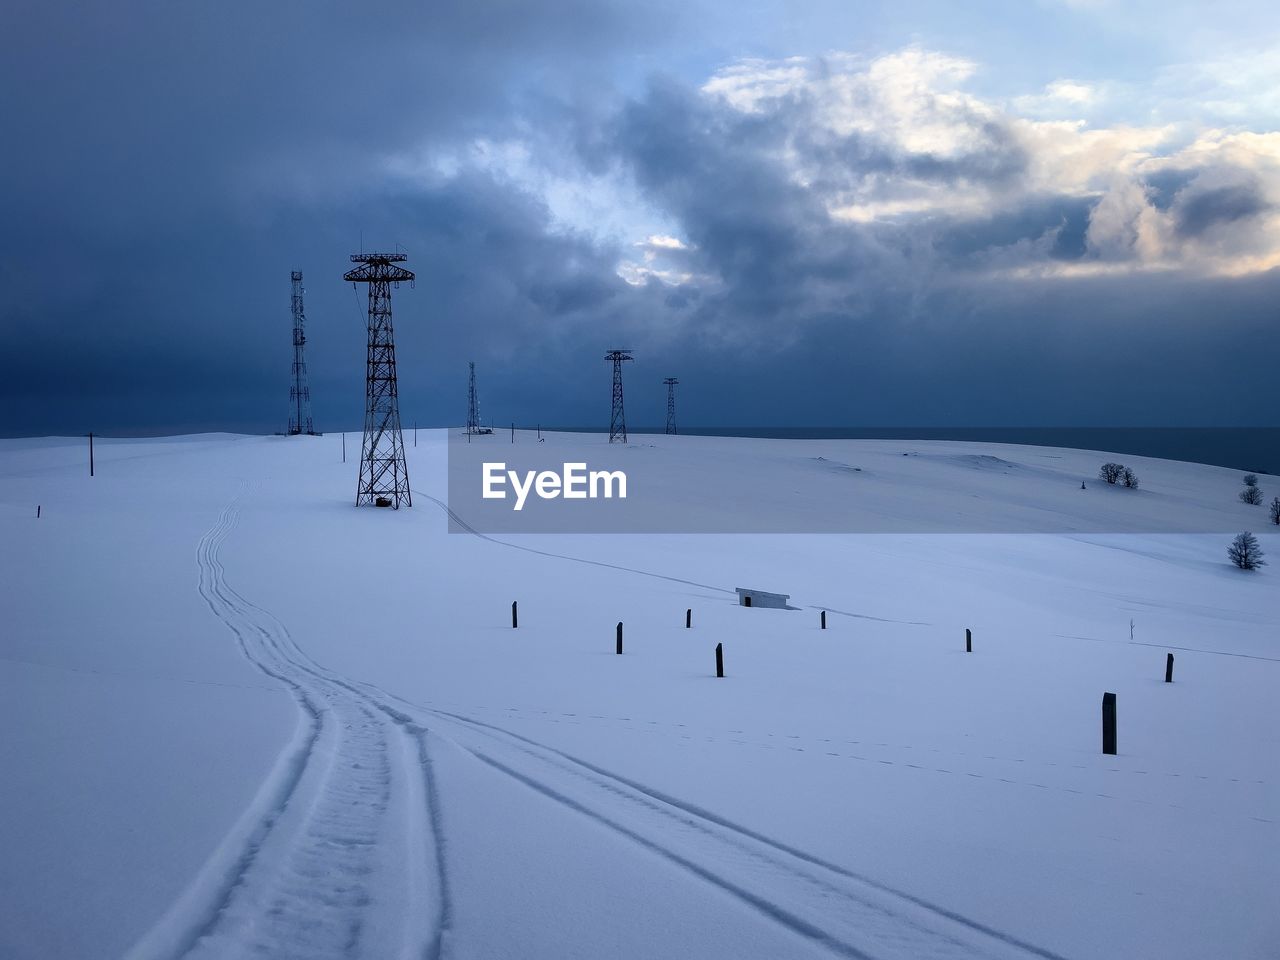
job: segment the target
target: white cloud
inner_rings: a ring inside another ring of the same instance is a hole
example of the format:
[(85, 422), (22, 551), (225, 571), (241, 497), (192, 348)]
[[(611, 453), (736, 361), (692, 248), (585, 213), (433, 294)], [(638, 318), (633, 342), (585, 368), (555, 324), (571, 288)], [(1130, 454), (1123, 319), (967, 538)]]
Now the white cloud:
[[(1071, 79), (1057, 79), (1038, 92), (1001, 103), (967, 92), (965, 84), (978, 68), (970, 60), (913, 47), (872, 59), (837, 53), (822, 58), (740, 62), (717, 73), (701, 89), (705, 96), (743, 114), (776, 116), (787, 139), (774, 150), (797, 186), (815, 192), (833, 218), (851, 223), (927, 223), (934, 218), (981, 218), (1018, 209), (1035, 198), (1064, 197), (1094, 202), (1085, 240), (1087, 253), (1074, 270), (1182, 269), (1237, 274), (1276, 265), (1280, 247), (1275, 210), (1280, 209), (1280, 133), (1196, 129), (1184, 123), (1091, 125), (1083, 115), (1111, 96), (1102, 86)], [(1018, 256), (1049, 258), (1047, 243), (1020, 245)], [(1280, 67), (1255, 63), (1254, 79), (1271, 77)], [(1217, 78), (1225, 69), (1206, 64), (1204, 73)], [(1171, 185), (1159, 190), (1150, 185), (1162, 175)]]

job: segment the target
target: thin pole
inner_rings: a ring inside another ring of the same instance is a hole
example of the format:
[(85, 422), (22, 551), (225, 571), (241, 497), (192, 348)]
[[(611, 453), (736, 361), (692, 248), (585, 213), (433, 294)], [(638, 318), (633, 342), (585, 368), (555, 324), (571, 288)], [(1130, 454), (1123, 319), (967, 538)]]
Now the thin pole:
[(1103, 753), (1109, 755), (1115, 755), (1117, 751), (1116, 720), (1116, 694), (1108, 692), (1103, 695)]
[(88, 436), (89, 442), (89, 459), (90, 475), (92, 478), (95, 474), (94, 463), (94, 447), (93, 440), (94, 436), (91, 431)]
[(414, 427), (414, 445), (416, 449), (417, 443), (417, 423), (415, 420)]
[(346, 460), (345, 447), (345, 430), (342, 434), (342, 461), (345, 465)]
[(514, 423), (512, 423), (511, 428), (511, 443), (514, 444)]

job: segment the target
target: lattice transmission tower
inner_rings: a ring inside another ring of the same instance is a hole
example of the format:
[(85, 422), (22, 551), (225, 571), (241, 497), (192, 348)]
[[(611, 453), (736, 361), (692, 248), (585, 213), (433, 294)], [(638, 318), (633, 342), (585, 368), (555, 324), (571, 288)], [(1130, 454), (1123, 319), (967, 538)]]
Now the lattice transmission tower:
[(291, 270), (292, 296), (291, 301), (294, 355), (292, 370), (292, 384), (290, 394), (290, 416), (288, 430), (289, 435), (314, 435), (310, 396), (304, 352), (305, 338), (305, 319), (303, 301), (302, 272)]
[(611, 361), (613, 372), (612, 399), (612, 409), (609, 442), (628, 443), (624, 412), (623, 397), (622, 362), (634, 360), (627, 349), (615, 349), (606, 354), (606, 360)]
[(368, 335), (366, 377), (367, 387), (362, 456), (356, 503), (399, 508), (402, 499), (408, 507), (412, 503), (400, 421), (391, 307), (391, 290), (402, 282), (413, 282), (416, 274), (397, 265), (408, 258), (405, 254), (363, 253), (350, 256), (351, 261), (359, 265), (344, 274), (344, 281), (368, 284)]
[(667, 401), (666, 435), (673, 435), (677, 434), (675, 418), (675, 387), (680, 381), (676, 378), (670, 377), (663, 380), (663, 383), (668, 386)]

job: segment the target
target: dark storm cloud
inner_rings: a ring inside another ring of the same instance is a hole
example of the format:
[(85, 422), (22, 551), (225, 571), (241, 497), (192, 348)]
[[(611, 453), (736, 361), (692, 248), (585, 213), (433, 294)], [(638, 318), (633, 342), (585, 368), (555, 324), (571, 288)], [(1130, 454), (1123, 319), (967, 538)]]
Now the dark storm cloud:
[[(285, 418), (290, 358), (287, 271), (304, 270), (316, 424), (325, 429), (358, 427), (363, 390), (364, 300), (340, 279), (357, 244), (406, 248), (419, 283), (394, 295), (405, 422), (458, 423), (468, 360), (478, 361), (483, 415), (497, 423), (591, 425), (607, 421), (607, 347), (634, 346), (638, 362), (628, 367), (628, 413), (635, 424), (662, 423), (664, 376), (681, 376), (682, 421), (692, 425), (1255, 422), (1280, 400), (1266, 361), (1279, 345), (1270, 318), (1280, 285), (1272, 274), (1237, 280), (1145, 275), (1074, 279), (993, 279), (993, 271), (1085, 260), (1093, 197), (1024, 190), (1031, 159), (1008, 123), (983, 112), (956, 113), (970, 130), (964, 150), (907, 150), (872, 131), (836, 134), (818, 127), (817, 105), (804, 90), (758, 114), (736, 110), (682, 79), (662, 75), (632, 89), (619, 80), (658, 48), (671, 11), (618, 3), (516, 4), (346, 6), (306, 3), (191, 7), (159, 2), (109, 9), (33, 3), (11, 11), (0, 37), (0, 103), (7, 137), (0, 205), (0, 433), (279, 430)], [(566, 178), (623, 172), (656, 216), (673, 225), (684, 245), (603, 241), (557, 221), (532, 182), (466, 159), (475, 139), (532, 143), (542, 167)], [(1265, 196), (1199, 171), (1151, 175), (1150, 193), (1188, 236), (1253, 218)], [(832, 215), (829, 198), (870, 184), (891, 189), (904, 182), (939, 190), (983, 189), (1001, 201), (988, 210), (953, 210), (858, 223)], [(670, 285), (651, 272), (632, 285), (618, 277), (618, 262), (647, 255), (688, 282)]]
[(1251, 182), (1201, 188), (1193, 182), (1178, 194), (1174, 206), (1178, 230), (1185, 236), (1196, 237), (1212, 227), (1237, 221), (1255, 216), (1268, 210), (1271, 206), (1258, 183)]
[[(945, 166), (863, 136), (836, 139), (805, 136), (803, 113), (744, 113), (669, 81), (660, 81), (621, 112), (610, 143), (654, 204), (673, 216), (692, 247), (690, 268), (721, 280), (688, 304), (701, 349), (721, 357), (715, 388), (732, 401), (736, 423), (1163, 423), (1267, 423), (1279, 398), (1264, 361), (1280, 344), (1267, 304), (1280, 290), (1275, 273), (1239, 280), (1158, 274), (1012, 280), (977, 269), (1082, 260), (1095, 197), (1015, 194), (987, 214), (934, 214), (888, 224), (845, 222), (833, 217), (814, 185), (894, 172), (951, 184), (963, 180), (1015, 186), (1026, 167), (1025, 156), (996, 125), (983, 124), (978, 149)], [(1234, 192), (1205, 191), (1202, 202), (1180, 194), (1179, 210), (1191, 208), (1196, 223), (1216, 223), (1251, 214), (1253, 200)], [(802, 187), (793, 175), (796, 167), (816, 174)], [(1228, 385), (1243, 380), (1252, 385), (1245, 395), (1233, 394)], [(692, 406), (697, 386), (683, 394)]]
[[(480, 134), (501, 136), (527, 119), (515, 111), (531, 76), (549, 99), (582, 85), (609, 87), (612, 59), (653, 39), (658, 9), (588, 0), (552, 3), (393, 3), (370, 7), (333, 3), (84, 5), (53, 2), (11, 5), (0, 33), (0, 109), (6, 141), (0, 191), (0, 391), (4, 399), (3, 432), (78, 431), (93, 419), (101, 428), (134, 431), (206, 428), (272, 429), (276, 424), (287, 345), (287, 270), (304, 269), (318, 416), (328, 419), (359, 405), (362, 307), (338, 280), (362, 234), (370, 245), (401, 243), (413, 251), (422, 289), (402, 304), (433, 324), (432, 356), (506, 355), (556, 341), (586, 311), (602, 311), (624, 285), (612, 272), (616, 256), (571, 236), (553, 235), (543, 204), (508, 184), (465, 171), (418, 186), (384, 172), (387, 157), (451, 149)], [(410, 369), (403, 390), (412, 398), (435, 379)], [(416, 332), (407, 312), (401, 336), (412, 346)]]
[(719, 279), (721, 292), (702, 299), (695, 328), (716, 337), (760, 336), (763, 325), (776, 325), (772, 333), (785, 341), (814, 314), (840, 308), (819, 295), (818, 287), (828, 280), (840, 287), (839, 300), (854, 294), (855, 279), (874, 267), (880, 255), (876, 245), (860, 234), (833, 224), (817, 194), (797, 184), (774, 153), (785, 130), (783, 119), (736, 114), (673, 82), (656, 82), (644, 99), (630, 103), (617, 120), (613, 145), (655, 205), (677, 218), (697, 252), (696, 268)]

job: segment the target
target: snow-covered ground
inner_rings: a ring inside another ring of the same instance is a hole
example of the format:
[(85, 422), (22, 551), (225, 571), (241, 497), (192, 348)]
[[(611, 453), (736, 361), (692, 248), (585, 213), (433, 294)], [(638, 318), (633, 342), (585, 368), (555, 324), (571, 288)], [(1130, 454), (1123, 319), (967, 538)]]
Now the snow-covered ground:
[[(0, 440), (0, 956), (7, 958), (307, 958), (1274, 957), (1280, 949), (1280, 566), (1245, 574), (1226, 563), (1229, 535), (1252, 528), (1280, 565), (1280, 543), (1261, 508), (1237, 503), (1238, 472), (1134, 457), (1141, 490), (1078, 489), (1105, 454), (920, 441), (782, 441), (639, 437), (628, 452), (631, 489), (652, 483), (675, 513), (735, 509), (706, 491), (749, 478), (801, 530), (858, 475), (823, 465), (893, 464), (896, 475), (856, 503), (887, 530), (924, 515), (931, 533), (482, 535), (446, 532), (444, 433), (423, 431), (410, 451), (412, 510), (354, 509), (356, 435), (340, 463), (340, 438), (208, 437), (98, 443), (96, 478), (87, 477), (83, 440)], [(735, 585), (790, 593), (793, 611), (736, 607)], [(1102, 692), (1118, 694), (1119, 756), (1100, 754)], [(551, 436), (570, 460), (602, 455), (603, 437)], [(1067, 534), (943, 532), (1040, 528), (1044, 509)], [(1217, 533), (1133, 533), (1166, 515), (1170, 529)], [(724, 643), (726, 679), (714, 679), (716, 643)], [(613, 654), (616, 621), (625, 621), (625, 655)], [(1176, 654), (1175, 683), (1163, 683), (1166, 652)]]

